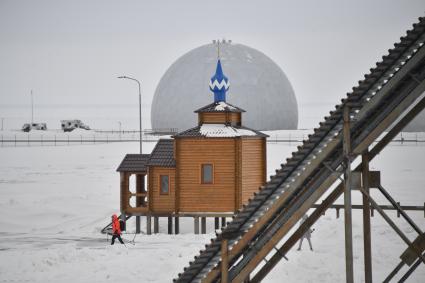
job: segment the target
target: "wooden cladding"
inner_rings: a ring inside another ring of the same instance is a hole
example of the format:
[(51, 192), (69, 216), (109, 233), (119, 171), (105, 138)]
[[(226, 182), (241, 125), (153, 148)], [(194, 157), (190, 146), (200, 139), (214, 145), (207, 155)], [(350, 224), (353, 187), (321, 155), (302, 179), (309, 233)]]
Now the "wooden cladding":
[[(179, 138), (177, 141), (177, 150), (176, 155), (177, 159), (178, 179), (177, 189), (179, 192), (178, 206), (180, 212), (230, 212), (235, 211), (235, 186), (236, 182), (235, 177), (235, 155), (234, 148), (236, 139), (222, 139), (216, 138), (212, 139), (204, 138)], [(200, 170), (202, 164), (214, 164), (214, 184), (202, 184)]]
[(198, 123), (199, 125), (204, 124), (229, 124), (235, 126), (240, 126), (241, 124), (241, 113), (227, 112), (207, 112), (203, 113), (199, 113), (198, 116)]
[[(182, 138), (176, 139), (176, 167), (178, 171), (176, 189), (178, 193), (176, 200), (176, 207), (179, 212), (234, 212), (253, 195), (266, 180), (266, 165), (265, 138)], [(207, 164), (212, 164), (213, 174), (213, 183), (203, 183), (203, 166)]]
[[(121, 172), (121, 191), (120, 196), (121, 212), (126, 214), (147, 213), (196, 213), (203, 212), (215, 213), (234, 212), (247, 202), (266, 180), (266, 139), (262, 137), (207, 138), (203, 137), (184, 137), (175, 139), (174, 149), (176, 162), (176, 167), (148, 166), (147, 175), (147, 190), (144, 189), (145, 183), (143, 174), (136, 173), (136, 192), (129, 192), (129, 181), (131, 173), (127, 172)], [(129, 200), (135, 200), (134, 204)]]
[(253, 196), (254, 192), (258, 191), (259, 187), (266, 182), (266, 160), (265, 139), (241, 139), (241, 157), (242, 161), (241, 168), (241, 188), (242, 186), (241, 196), (242, 204), (246, 203)]
[(120, 172), (120, 209), (121, 213), (122, 213), (126, 211), (129, 205), (128, 206), (129, 192), (129, 184), (128, 180), (129, 178), (129, 174), (124, 172)]
[[(148, 183), (148, 187), (149, 197), (148, 201), (149, 205), (149, 210), (152, 212), (175, 212), (175, 168), (164, 167), (154, 166), (149, 166)], [(165, 192), (163, 187), (163, 191), (161, 191), (161, 186), (166, 186), (165, 179), (168, 179), (168, 193)]]

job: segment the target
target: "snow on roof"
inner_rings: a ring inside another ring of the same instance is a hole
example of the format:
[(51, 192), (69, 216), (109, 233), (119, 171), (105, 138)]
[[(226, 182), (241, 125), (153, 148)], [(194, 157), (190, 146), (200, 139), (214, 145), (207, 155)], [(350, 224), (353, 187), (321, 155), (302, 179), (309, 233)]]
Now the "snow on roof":
[(237, 112), (239, 113), (244, 112), (246, 111), (242, 109), (236, 106), (235, 106), (223, 101), (219, 101), (221, 102), (216, 102), (212, 103), (194, 111), (195, 113), (210, 112)]
[(236, 108), (231, 105), (230, 105), (223, 101), (221, 101), (215, 106), (215, 110), (219, 111), (232, 110), (236, 110)]
[(207, 137), (228, 137), (249, 136), (257, 136), (257, 133), (251, 130), (232, 127), (233, 126), (229, 126), (222, 124), (203, 124), (200, 128), (199, 132), (203, 135)]

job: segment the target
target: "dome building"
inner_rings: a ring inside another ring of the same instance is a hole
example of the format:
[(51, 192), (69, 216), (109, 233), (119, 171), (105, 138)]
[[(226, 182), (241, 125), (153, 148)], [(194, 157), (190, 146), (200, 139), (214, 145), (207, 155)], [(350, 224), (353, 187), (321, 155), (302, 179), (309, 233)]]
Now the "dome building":
[[(290, 82), (280, 67), (264, 54), (257, 50), (241, 44), (235, 44), (230, 41), (220, 41), (219, 45), (222, 62), (228, 76), (232, 78), (232, 82), (228, 92), (227, 101), (231, 104), (237, 105), (246, 111), (244, 123), (247, 127), (262, 130), (296, 129), (298, 124), (298, 110), (296, 98)], [(210, 100), (210, 94), (208, 94), (210, 74), (214, 72), (214, 64), (217, 59), (217, 43), (213, 42), (194, 49), (185, 54), (170, 66), (161, 79), (155, 91), (151, 109), (151, 123), (154, 130), (175, 128), (179, 130), (186, 129), (198, 121), (193, 111), (207, 104)]]

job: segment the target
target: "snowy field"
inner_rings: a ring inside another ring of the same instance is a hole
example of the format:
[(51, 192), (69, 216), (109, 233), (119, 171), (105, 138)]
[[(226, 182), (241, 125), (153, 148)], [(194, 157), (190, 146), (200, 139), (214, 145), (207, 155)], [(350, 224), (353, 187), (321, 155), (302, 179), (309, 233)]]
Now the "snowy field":
[[(213, 224), (209, 221), (206, 235), (193, 235), (193, 222), (188, 219), (182, 220), (181, 235), (166, 235), (166, 222), (160, 222), (160, 234), (148, 236), (141, 234), (136, 237), (134, 244), (110, 246), (99, 230), (107, 224), (111, 214), (119, 211), (119, 175), (115, 170), (126, 153), (138, 153), (138, 143), (127, 143), (99, 144), (93, 145), (0, 147), (0, 282), (171, 282), (213, 235)], [(345, 282), (343, 217), (336, 219), (334, 210), (330, 210), (315, 224), (312, 239), (314, 252), (309, 251), (305, 242), (302, 251), (291, 250), (288, 254), (289, 261), (282, 260), (264, 282)], [(382, 170), (382, 184), (403, 205), (423, 205), (425, 201), (424, 185), (425, 181), (425, 147), (424, 143), (404, 145), (393, 143), (370, 166), (375, 170)], [(407, 246), (376, 213), (372, 219), (373, 271), (375, 281), (380, 282), (398, 264), (400, 255)], [(355, 282), (363, 282), (362, 217), (359, 211), (354, 210), (354, 232)], [(268, 170), (270, 175), (295, 148), (297, 143), (268, 143)], [(400, 218), (396, 218), (395, 212), (388, 212), (410, 239), (416, 238), (415, 232)], [(409, 282), (425, 282), (425, 267), (423, 263), (411, 277)], [(408, 212), (421, 228), (425, 229), (424, 212)], [(360, 204), (359, 192), (353, 192), (353, 203)], [(155, 143), (145, 143), (144, 152), (150, 152)], [(133, 239), (133, 234), (125, 234), (124, 239), (129, 240)], [(130, 220), (129, 231), (134, 230), (134, 224)], [(383, 205), (383, 198), (377, 197)], [(144, 218), (141, 226), (145, 229)]]

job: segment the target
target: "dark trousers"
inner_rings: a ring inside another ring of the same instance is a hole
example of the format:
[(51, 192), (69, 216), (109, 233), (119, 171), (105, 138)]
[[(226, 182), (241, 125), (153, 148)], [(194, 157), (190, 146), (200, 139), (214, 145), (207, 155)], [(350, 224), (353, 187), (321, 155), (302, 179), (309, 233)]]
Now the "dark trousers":
[(120, 235), (116, 234), (115, 234), (112, 236), (111, 245), (114, 245), (115, 239), (118, 238), (118, 239), (121, 244), (125, 244), (124, 243)]

